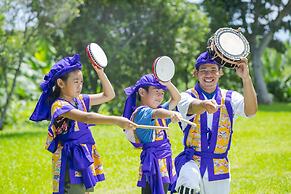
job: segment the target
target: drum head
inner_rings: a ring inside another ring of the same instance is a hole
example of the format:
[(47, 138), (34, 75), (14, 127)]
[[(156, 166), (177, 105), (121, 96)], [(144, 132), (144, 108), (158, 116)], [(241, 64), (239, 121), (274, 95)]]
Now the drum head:
[(222, 55), (231, 60), (235, 61), (239, 60), (243, 57), (247, 57), (249, 53), (249, 44), (245, 37), (244, 37), (240, 31), (232, 29), (233, 28), (220, 28), (215, 32), (214, 39), (214, 44), (217, 49)]
[(175, 67), (174, 63), (170, 57), (166, 56), (161, 56), (163, 57), (159, 57), (154, 61), (153, 66), (153, 73), (158, 80), (166, 82), (169, 81), (173, 78), (175, 71)]
[(107, 66), (108, 61), (105, 53), (99, 45), (95, 43), (91, 43), (87, 46), (86, 51), (88, 56), (92, 64), (97, 66), (101, 68), (103, 68)]

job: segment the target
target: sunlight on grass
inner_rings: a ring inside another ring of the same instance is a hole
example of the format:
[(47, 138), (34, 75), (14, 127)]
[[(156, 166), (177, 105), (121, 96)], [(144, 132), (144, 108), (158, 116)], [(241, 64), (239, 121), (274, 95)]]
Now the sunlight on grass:
[[(262, 106), (256, 117), (249, 119), (239, 118), (235, 124), (231, 150), (229, 156), (231, 167), (231, 193), (291, 193), (291, 167), (290, 163), (291, 155), (290, 149), (291, 145), (290, 136), (291, 138), (291, 105), (276, 104), (271, 106)], [(6, 194), (19, 193), (28, 194), (51, 193), (51, 154), (44, 149), (44, 145), (47, 131), (47, 127), (46, 123), (38, 124), (33, 124), (26, 122), (18, 126), (15, 126), (0, 132), (0, 170), (1, 174), (0, 181), (1, 185), (0, 192)], [(104, 168), (106, 180), (97, 184), (94, 193), (110, 194), (111, 193), (117, 194), (140, 193), (140, 189), (136, 185), (138, 174), (139, 159), (140, 149), (134, 149), (126, 139), (121, 129), (113, 126), (99, 126), (92, 127), (93, 134), (104, 164)], [(182, 134), (177, 125), (173, 123), (169, 132), (174, 156), (177, 156), (183, 148), (182, 143)]]

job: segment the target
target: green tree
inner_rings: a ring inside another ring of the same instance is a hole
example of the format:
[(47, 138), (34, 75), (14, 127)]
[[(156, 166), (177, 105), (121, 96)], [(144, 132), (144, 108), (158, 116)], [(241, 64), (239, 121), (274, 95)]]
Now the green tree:
[(0, 103), (0, 130), (2, 130), (5, 122), (8, 110), (12, 100), (15, 100), (15, 90), (20, 97), (26, 93), (29, 93), (27, 83), (21, 83), (18, 79), (20, 75), (34, 76), (30, 74), (22, 74), (31, 68), (34, 69), (38, 69), (40, 63), (34, 63), (33, 58), (35, 54), (39, 53), (38, 48), (41, 48), (40, 44), (42, 41), (48, 41), (50, 34), (58, 32), (61, 35), (61, 29), (75, 17), (78, 15), (78, 6), (82, 1), (78, 0), (68, 2), (64, 0), (60, 1), (46, 1), (20, 0), (16, 1), (10, 0), (0, 1), (0, 9), (1, 13), (0, 18), (0, 51), (1, 55), (0, 62), (0, 70), (1, 74), (0, 89), (1, 98)]
[(255, 84), (259, 102), (264, 103), (272, 103), (272, 97), (268, 92), (267, 86), (263, 74), (263, 70), (265, 67), (262, 62), (262, 56), (265, 50), (268, 46), (274, 48), (278, 51), (283, 52), (285, 48), (283, 43), (273, 35), (280, 30), (290, 32), (291, 28), (290, 20), (291, 6), (291, 0), (281, 1), (277, 0), (251, 1), (238, 1), (240, 0), (230, 1), (225, 0), (221, 1), (209, 0), (202, 3), (211, 19), (211, 23), (210, 24), (212, 32), (216, 31), (219, 27), (229, 26), (235, 28), (242, 27), (243, 33), (246, 36), (250, 43), (251, 51), (252, 66), (254, 73)]
[(99, 92), (101, 88), (85, 54), (84, 49), (89, 42), (97, 42), (105, 51), (109, 59), (109, 64), (105, 70), (116, 90), (117, 99), (113, 101), (110, 111), (116, 114), (122, 112), (123, 104), (125, 100), (123, 89), (133, 84), (142, 75), (151, 72), (151, 65), (156, 57), (163, 55), (167, 55), (174, 59), (176, 66), (176, 75), (173, 80), (175, 84), (179, 83), (183, 88), (187, 88), (191, 79), (191, 75), (188, 70), (193, 68), (194, 57), (198, 54), (198, 49), (201, 43), (205, 43), (205, 35), (209, 31), (207, 18), (198, 8), (195, 4), (180, 0), (172, 1), (168, 0), (142, 1), (101, 1), (86, 1), (80, 7), (80, 15), (65, 29), (63, 38), (57, 37), (54, 40), (58, 53), (63, 56), (78, 52), (81, 54), (81, 58), (84, 65), (84, 77), (88, 87), (85, 92)]

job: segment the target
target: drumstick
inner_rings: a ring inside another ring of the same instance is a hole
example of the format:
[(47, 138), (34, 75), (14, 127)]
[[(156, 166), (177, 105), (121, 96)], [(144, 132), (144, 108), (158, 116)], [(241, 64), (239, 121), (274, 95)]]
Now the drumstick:
[(137, 128), (151, 129), (160, 130), (168, 130), (169, 128), (168, 127), (158, 126), (144, 125), (137, 125), (136, 129)]
[(179, 119), (183, 122), (184, 122), (195, 127), (196, 127), (196, 124), (190, 121), (183, 118)]

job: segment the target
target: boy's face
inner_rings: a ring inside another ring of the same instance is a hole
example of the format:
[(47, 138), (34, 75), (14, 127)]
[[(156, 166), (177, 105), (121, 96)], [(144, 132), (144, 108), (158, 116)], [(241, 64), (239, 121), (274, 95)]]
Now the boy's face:
[(148, 106), (152, 108), (157, 108), (162, 102), (164, 98), (164, 90), (160, 89), (157, 88), (153, 86), (149, 86), (148, 91), (147, 91), (144, 89), (143, 89), (139, 92), (141, 97), (141, 100), (143, 104)]

